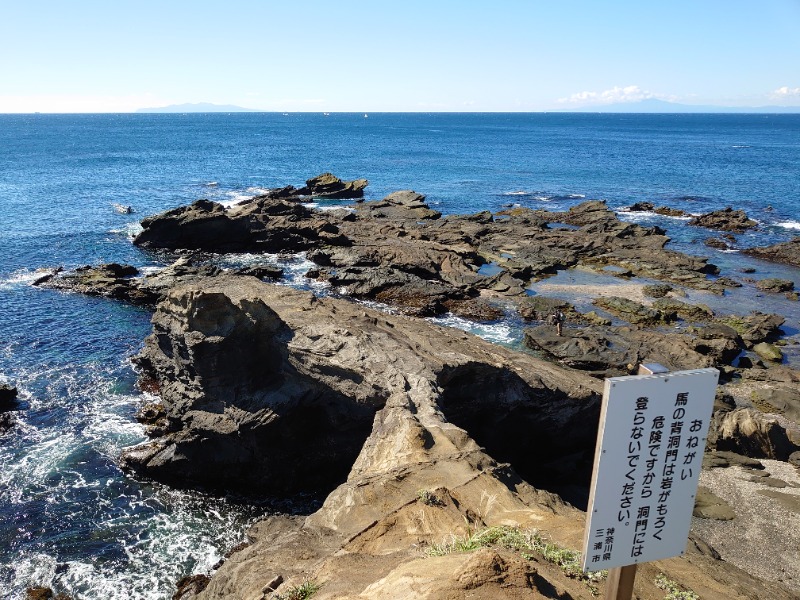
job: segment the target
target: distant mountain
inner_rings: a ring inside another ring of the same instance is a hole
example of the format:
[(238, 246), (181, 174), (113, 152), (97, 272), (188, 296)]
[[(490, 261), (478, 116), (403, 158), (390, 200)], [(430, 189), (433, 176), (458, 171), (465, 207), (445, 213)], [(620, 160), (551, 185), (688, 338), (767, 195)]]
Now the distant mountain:
[(136, 110), (137, 113), (188, 113), (235, 112), (262, 112), (256, 109), (245, 108), (233, 105), (220, 105), (209, 103), (186, 103), (182, 104), (171, 105), (162, 107), (142, 108)]
[(560, 112), (624, 113), (800, 113), (800, 106), (772, 106), (750, 107), (728, 107), (708, 105), (689, 105), (654, 99), (646, 99), (641, 101), (615, 104), (589, 106), (581, 108), (569, 109)]

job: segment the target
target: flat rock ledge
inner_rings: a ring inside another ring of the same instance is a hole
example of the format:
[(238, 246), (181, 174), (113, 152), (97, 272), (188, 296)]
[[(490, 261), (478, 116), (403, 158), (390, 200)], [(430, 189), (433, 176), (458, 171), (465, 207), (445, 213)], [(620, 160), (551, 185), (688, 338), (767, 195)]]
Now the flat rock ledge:
[[(247, 542), (209, 578), (181, 588), (180, 598), (270, 599), (284, 595), (307, 581), (319, 586), (315, 599), (445, 598), (593, 598), (592, 589), (546, 560), (499, 547), (433, 556), (425, 549), (492, 526), (531, 529), (564, 547), (580, 548), (584, 515), (554, 494), (531, 485), (579, 496), (588, 480), (598, 416), (600, 382), (587, 376), (415, 318), (377, 312), (348, 301), (324, 298), (242, 276), (222, 275), (177, 287), (157, 306), (152, 331), (138, 360), (144, 381), (159, 398), (143, 413), (153, 441), (126, 451), (123, 462), (140, 473), (174, 484), (272, 494), (311, 490), (328, 495), (320, 509), (308, 516), (272, 516), (250, 529)], [(705, 598), (797, 598), (783, 586), (759, 580), (725, 562), (701, 540), (691, 539), (685, 557), (641, 566), (637, 580), (636, 596), (648, 600), (664, 598), (654, 579), (661, 572)]]

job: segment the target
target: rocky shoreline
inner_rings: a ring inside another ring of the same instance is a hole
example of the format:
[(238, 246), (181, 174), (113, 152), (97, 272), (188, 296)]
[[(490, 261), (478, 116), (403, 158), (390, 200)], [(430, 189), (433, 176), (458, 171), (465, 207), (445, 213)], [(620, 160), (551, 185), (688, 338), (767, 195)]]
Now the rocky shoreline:
[[(184, 582), (176, 598), (269, 598), (312, 580), (320, 584), (318, 598), (477, 597), (592, 597), (590, 584), (537, 556), (527, 557), (496, 544), (469, 554), (431, 556), (430, 549), (446, 538), (499, 527), (536, 530), (563, 547), (579, 547), (589, 482), (603, 377), (632, 373), (640, 362), (659, 362), (673, 370), (710, 366), (720, 368), (722, 381), (707, 450), (800, 464), (800, 372), (782, 364), (785, 318), (776, 314), (720, 314), (682, 298), (683, 289), (718, 295), (748, 283), (702, 259), (669, 250), (664, 230), (623, 222), (601, 202), (586, 201), (562, 213), (512, 207), (500, 212), (445, 217), (429, 207), (421, 194), (408, 190), (334, 210), (318, 211), (306, 205), (310, 198), (361, 198), (367, 181), (343, 182), (326, 173), (300, 188), (281, 188), (230, 207), (203, 200), (144, 219), (135, 245), (165, 253), (174, 263), (154, 275), (116, 264), (42, 273), (35, 285), (107, 297), (154, 308), (153, 329), (136, 361), (144, 386), (155, 398), (139, 412), (152, 441), (125, 451), (122, 465), (138, 474), (176, 486), (263, 496), (314, 493), (326, 498), (320, 510), (306, 517), (272, 517), (254, 526), (248, 545), (232, 555), (209, 580), (204, 574)], [(661, 571), (705, 598), (798, 598), (800, 582), (757, 579), (725, 560), (698, 538), (687, 556), (644, 566), (636, 588), (640, 598), (664, 597), (653, 581)], [(530, 284), (575, 266), (627, 280), (657, 280), (636, 300), (606, 295), (595, 300), (596, 311), (581, 311), (565, 300), (528, 294)], [(301, 252), (315, 265), (306, 275), (337, 292), (325, 297), (268, 282), (281, 279), (281, 269), (268, 261), (238, 270), (220, 268), (217, 255), (230, 252), (270, 253)], [(525, 324), (525, 351), (507, 349), (421, 319), (447, 313), (478, 322), (514, 318)], [(754, 226), (741, 211), (727, 210), (692, 224), (735, 233)], [(795, 244), (751, 252), (797, 266)], [(763, 284), (764, 293), (793, 295), (794, 282)], [(556, 310), (567, 315), (562, 336), (545, 319)], [(380, 310), (352, 300), (369, 301), (393, 310)]]

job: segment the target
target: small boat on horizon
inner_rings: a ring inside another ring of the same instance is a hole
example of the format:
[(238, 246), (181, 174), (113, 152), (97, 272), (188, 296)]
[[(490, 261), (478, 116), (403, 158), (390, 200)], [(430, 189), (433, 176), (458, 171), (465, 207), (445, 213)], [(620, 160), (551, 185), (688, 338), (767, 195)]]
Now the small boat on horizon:
[(364, 116), (364, 118), (368, 118), (368, 114), (365, 113)]

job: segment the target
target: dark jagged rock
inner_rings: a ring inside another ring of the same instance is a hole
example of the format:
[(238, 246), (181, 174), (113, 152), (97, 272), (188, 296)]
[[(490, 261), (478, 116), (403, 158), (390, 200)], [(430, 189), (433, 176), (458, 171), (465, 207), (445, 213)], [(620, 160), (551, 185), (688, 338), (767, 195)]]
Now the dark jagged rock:
[(94, 266), (88, 265), (79, 268), (72, 272), (62, 273), (38, 283), (40, 287), (76, 292), (92, 296), (98, 296), (121, 300), (140, 305), (153, 305), (158, 297), (147, 290), (141, 289), (133, 278), (140, 273), (135, 267), (113, 263)]
[(694, 335), (692, 343), (694, 349), (701, 354), (711, 357), (717, 365), (731, 365), (744, 347), (744, 342), (736, 331), (732, 328), (721, 324), (712, 323), (691, 330)]
[(722, 450), (712, 450), (704, 454), (703, 468), (728, 468), (732, 466), (738, 466), (751, 471), (762, 471), (766, 468), (761, 461), (735, 452)]
[[(528, 475), (534, 479), (546, 472), (559, 479), (557, 466), (564, 456), (593, 449), (592, 420), (597, 418), (597, 397), (584, 375), (569, 375), (546, 363), (422, 321), (374, 312), (345, 301), (315, 298), (311, 295), (245, 277), (225, 275), (173, 290), (152, 317), (154, 330), (137, 362), (145, 375), (156, 380), (162, 406), (150, 411), (159, 438), (124, 452), (123, 461), (131, 469), (170, 483), (258, 493), (284, 494), (328, 489), (344, 480), (369, 434), (378, 411), (397, 406), (397, 394), (419, 396), (415, 401), (438, 406), (452, 421), (471, 431), (486, 447), (494, 447), (505, 460), (523, 456), (523, 449), (511, 446), (499, 436), (501, 423), (524, 425), (539, 433), (518, 441), (539, 447), (536, 464)], [(553, 439), (551, 433), (569, 421), (570, 441)], [(526, 461), (517, 463), (525, 474)], [(485, 403), (491, 389), (492, 402)]]
[(215, 276), (223, 272), (220, 268), (189, 256), (180, 258), (171, 265), (155, 273), (139, 278), (139, 271), (130, 265), (108, 264), (81, 267), (71, 272), (63, 272), (38, 284), (40, 287), (80, 293), (92, 296), (100, 296), (125, 301), (138, 306), (153, 307), (161, 300), (172, 287), (200, 278)]
[(55, 594), (51, 588), (47, 587), (31, 587), (26, 590), (25, 600), (72, 600), (72, 598), (66, 594), (62, 593)]
[[(561, 214), (516, 208), (494, 217), (490, 212), (443, 218), (425, 204), (423, 195), (410, 191), (396, 192), (379, 201), (358, 204), (353, 212), (312, 212), (297, 201), (298, 197), (278, 198), (287, 194), (268, 194), (229, 208), (203, 201), (146, 219), (136, 244), (173, 249), (186, 247), (211, 251), (308, 251), (308, 258), (321, 267), (313, 275), (348, 287), (356, 297), (385, 302), (397, 302), (415, 314), (437, 314), (444, 308), (472, 318), (492, 316), (490, 305), (476, 299), (483, 295), (523, 299), (527, 282), (581, 264), (612, 268), (638, 275), (650, 276), (721, 294), (726, 281), (707, 279), (706, 274), (718, 271), (704, 259), (687, 256), (663, 249), (668, 240), (661, 230), (619, 221), (603, 202), (584, 202)], [(548, 224), (566, 222), (573, 228), (548, 228)], [(495, 271), (484, 276), (482, 267), (489, 264)]]
[(4, 433), (10, 429), (15, 425), (16, 420), (12, 412), (18, 408), (17, 401), (18, 391), (16, 387), (10, 384), (4, 383), (0, 383), (0, 434)]
[(185, 249), (218, 252), (243, 252), (248, 251), (277, 252), (284, 251), (293, 252), (305, 250), (324, 244), (342, 244), (347, 242), (339, 233), (335, 225), (326, 219), (314, 215), (311, 210), (299, 203), (264, 195), (228, 208), (208, 200), (199, 200), (190, 205), (170, 210), (142, 221), (143, 231), (136, 236), (134, 244), (149, 248)]
[(16, 387), (8, 383), (0, 382), (0, 412), (8, 410), (15, 406), (18, 394), (18, 391)]
[(354, 199), (363, 197), (364, 191), (368, 184), (367, 179), (358, 179), (351, 181), (344, 181), (330, 173), (324, 173), (306, 181), (306, 187), (298, 190), (298, 194), (303, 195), (310, 195), (317, 198), (338, 199)]
[(251, 265), (234, 269), (233, 272), (238, 275), (243, 275), (252, 276), (261, 279), (266, 279), (279, 280), (283, 275), (283, 269), (274, 265), (262, 264), (264, 265)]
[(740, 210), (734, 210), (730, 207), (709, 213), (692, 218), (689, 222), (690, 225), (699, 226), (711, 229), (740, 233), (757, 226), (756, 222), (748, 218), (744, 211)]
[(633, 212), (651, 212), (666, 216), (681, 217), (688, 216), (687, 212), (682, 210), (664, 206), (656, 207), (652, 202), (637, 202), (630, 206), (627, 210)]
[(656, 207), (653, 212), (661, 215), (675, 217), (687, 217), (691, 214), (683, 210), (664, 206)]
[(764, 247), (756, 247), (744, 250), (745, 253), (767, 261), (787, 264), (800, 267), (800, 235), (789, 241), (776, 244)]

